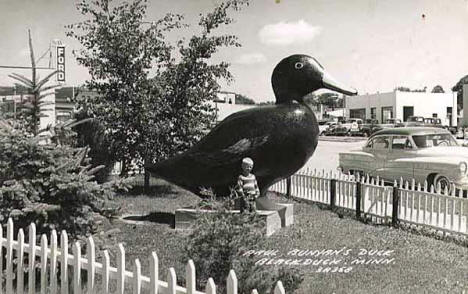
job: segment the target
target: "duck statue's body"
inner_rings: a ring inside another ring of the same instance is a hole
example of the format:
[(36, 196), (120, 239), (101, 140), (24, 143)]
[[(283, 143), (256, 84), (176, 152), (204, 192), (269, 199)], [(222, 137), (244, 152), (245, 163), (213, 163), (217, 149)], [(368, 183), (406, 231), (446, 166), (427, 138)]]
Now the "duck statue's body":
[(303, 97), (311, 92), (320, 88), (326, 88), (350, 95), (357, 93), (340, 86), (324, 71), (322, 66), (313, 58), (305, 55), (293, 55), (282, 60), (275, 68), (272, 75), (272, 84), (276, 99), (275, 105), (257, 107), (235, 113), (229, 116), (217, 125), (214, 129), (192, 148), (172, 158), (147, 167), (151, 173), (198, 194), (202, 188), (212, 188), (216, 195), (221, 196), (229, 195), (229, 188), (234, 186), (240, 171), (242, 159), (246, 157), (252, 158), (254, 162), (253, 174), (255, 174), (262, 196), (266, 193), (267, 189), (274, 183), (293, 174), (305, 164), (316, 149), (319, 133), (318, 124), (315, 116), (309, 106), (304, 103)]

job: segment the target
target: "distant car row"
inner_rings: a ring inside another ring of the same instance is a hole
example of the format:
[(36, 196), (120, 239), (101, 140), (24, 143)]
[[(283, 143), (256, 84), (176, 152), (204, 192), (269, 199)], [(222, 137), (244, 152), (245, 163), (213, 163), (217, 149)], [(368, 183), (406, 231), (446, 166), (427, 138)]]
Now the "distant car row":
[(393, 119), (387, 119), (384, 124), (379, 124), (378, 120), (374, 119), (366, 119), (365, 123), (361, 118), (352, 118), (342, 122), (330, 121), (325, 121), (319, 122), (319, 129), (320, 135), (329, 136), (361, 136), (368, 137), (376, 132), (386, 128), (405, 127), (428, 127), (443, 128), (448, 130), (458, 138), (468, 138), (468, 128), (466, 131), (466, 137), (464, 129), (455, 127), (443, 126), (440, 118), (426, 118), (419, 116), (409, 116), (406, 122), (403, 122), (399, 119), (391, 118)]

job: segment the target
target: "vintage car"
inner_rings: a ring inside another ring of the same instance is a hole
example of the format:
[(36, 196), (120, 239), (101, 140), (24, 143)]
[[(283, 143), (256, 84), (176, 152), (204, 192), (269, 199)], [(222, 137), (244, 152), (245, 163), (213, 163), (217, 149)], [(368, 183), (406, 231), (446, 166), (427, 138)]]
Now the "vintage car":
[(424, 126), (431, 127), (435, 127), (449, 129), (443, 125), (441, 119), (439, 118), (425, 118), (424, 121)]
[(334, 135), (337, 136), (345, 136), (354, 135), (358, 133), (360, 129), (360, 126), (363, 124), (363, 120), (359, 118), (351, 118), (338, 125), (334, 130)]
[(440, 184), (443, 191), (446, 186), (450, 193), (454, 186), (458, 189), (468, 190), (468, 148), (460, 146), (450, 132), (441, 128), (417, 127), (402, 127), (385, 129), (374, 133), (360, 150), (339, 153), (339, 168), (345, 173), (359, 173), (381, 178), (389, 182), (402, 178), (409, 181), (414, 180), (423, 185), (425, 181), (436, 186)]
[(385, 120), (385, 123), (379, 124), (378, 124), (378, 120), (371, 120), (377, 122), (377, 123), (373, 123), (361, 126), (361, 132), (363, 136), (368, 137), (374, 133), (381, 130), (385, 128), (392, 128), (400, 126), (402, 124), (400, 119), (392, 118)]
[(324, 135), (333, 128), (333, 126), (337, 125), (337, 122), (333, 121), (328, 121), (322, 124), (319, 124), (319, 135)]
[(425, 118), (421, 116), (409, 116), (405, 122), (400, 124), (399, 126), (407, 127), (424, 126), (425, 120)]

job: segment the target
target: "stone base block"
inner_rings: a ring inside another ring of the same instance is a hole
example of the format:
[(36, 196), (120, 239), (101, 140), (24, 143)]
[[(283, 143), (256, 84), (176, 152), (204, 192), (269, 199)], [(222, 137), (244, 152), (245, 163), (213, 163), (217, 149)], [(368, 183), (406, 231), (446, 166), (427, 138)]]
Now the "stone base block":
[(294, 205), (293, 204), (279, 203), (277, 204), (282, 207), (282, 208), (278, 210), (279, 215), (281, 219), (281, 223), (282, 227), (290, 226), (290, 225), (294, 224), (294, 216), (293, 209)]
[[(175, 212), (175, 229), (184, 230), (191, 229), (196, 220), (201, 214), (206, 213), (216, 213), (216, 211), (207, 210), (203, 210), (189, 209), (184, 208), (182, 209), (177, 209)], [(272, 211), (258, 210), (257, 213), (265, 222), (265, 226), (264, 231), (267, 237), (271, 235), (282, 227), (283, 222), (278, 211)], [(240, 213), (239, 210), (232, 210), (231, 213)]]

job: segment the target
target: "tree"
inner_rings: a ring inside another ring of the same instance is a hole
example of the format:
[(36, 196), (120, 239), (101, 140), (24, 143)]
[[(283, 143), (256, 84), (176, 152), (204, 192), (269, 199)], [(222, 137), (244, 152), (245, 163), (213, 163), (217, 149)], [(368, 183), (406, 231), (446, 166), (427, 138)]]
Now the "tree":
[(437, 85), (432, 89), (431, 93), (445, 93), (445, 92), (442, 86), (438, 85)]
[(426, 92), (427, 90), (427, 86), (423, 86), (425, 87), (421, 89), (415, 89), (410, 92)]
[(111, 151), (116, 159), (123, 161), (123, 167), (122, 174), (126, 174), (128, 165), (133, 158), (137, 158), (142, 134), (141, 124), (147, 123), (148, 119), (147, 107), (150, 89), (148, 74), (154, 62), (163, 63), (168, 61), (171, 48), (164, 39), (164, 32), (178, 26), (180, 17), (168, 14), (160, 20), (149, 25), (143, 24), (146, 10), (146, 1), (138, 0), (131, 3), (125, 2), (112, 6), (110, 1), (105, 0), (95, 1), (82, 0), (77, 6), (78, 11), (83, 15), (89, 17), (86, 21), (75, 24), (68, 25), (67, 35), (76, 39), (85, 47), (75, 53), (78, 63), (88, 68), (91, 78), (86, 84), (87, 88), (98, 92), (100, 96), (87, 96), (77, 102), (80, 107), (86, 109), (91, 117), (97, 118), (99, 122), (108, 131), (108, 135), (114, 146)]
[(327, 93), (323, 93), (316, 96), (313, 96), (316, 104), (321, 104), (325, 105), (330, 108), (339, 108), (343, 107), (343, 98), (338, 96), (336, 93), (332, 93), (328, 92)]
[(427, 86), (426, 86), (421, 89), (411, 89), (407, 87), (399, 86), (394, 89), (394, 91), (409, 92), (426, 92), (427, 90)]
[(466, 75), (457, 82), (456, 85), (453, 86), (452, 89), (453, 92), (457, 92), (457, 101), (458, 111), (464, 107), (463, 102), (463, 86), (464, 84), (468, 84), (468, 75)]
[(211, 57), (222, 47), (240, 46), (236, 36), (227, 34), (223, 35), (214, 35), (215, 30), (221, 26), (231, 24), (234, 20), (228, 16), (229, 9), (236, 11), (249, 2), (245, 0), (230, 0), (222, 3), (215, 7), (213, 11), (201, 16), (198, 24), (201, 28), (201, 34), (192, 36), (187, 43), (182, 41), (177, 41), (177, 47), (180, 58), (177, 62), (173, 58), (166, 66), (166, 70), (153, 79), (155, 94), (158, 98), (159, 104), (154, 103), (152, 107), (158, 107), (164, 120), (157, 135), (152, 138), (157, 138), (156, 142), (152, 141), (149, 152), (152, 156), (153, 161), (159, 161), (189, 148), (201, 138), (215, 123), (215, 113), (213, 107), (207, 102), (217, 100), (217, 93), (220, 89), (219, 80), (223, 79), (229, 82), (234, 79), (228, 69), (229, 64), (223, 61), (217, 64), (210, 61)]
[[(89, 97), (77, 103), (87, 109), (90, 115), (97, 118), (108, 132), (108, 137), (112, 143), (112, 152), (117, 160), (123, 160), (124, 166), (122, 173), (126, 172), (126, 164), (135, 159), (141, 164), (147, 161), (158, 161), (190, 147), (212, 126), (214, 119), (214, 111), (208, 102), (215, 99), (220, 87), (218, 83), (219, 79), (233, 80), (228, 70), (229, 64), (225, 62), (214, 64), (209, 60), (219, 47), (240, 46), (235, 35), (213, 35), (214, 30), (233, 21), (228, 15), (228, 10), (239, 10), (241, 6), (247, 4), (247, 0), (231, 0), (220, 4), (210, 13), (201, 16), (199, 23), (202, 29), (200, 34), (191, 37), (187, 43), (180, 39), (173, 47), (164, 39), (170, 30), (183, 28), (182, 16), (169, 14), (148, 26), (143, 24), (147, 6), (145, 0), (136, 0), (130, 3), (126, 2), (111, 7), (109, 1), (103, 0), (94, 1), (82, 0), (78, 7), (79, 12), (89, 18), (84, 22), (68, 26), (68, 35), (77, 39), (84, 47), (76, 56), (79, 63), (87, 67), (91, 75), (91, 80), (87, 82), (87, 88), (98, 90), (100, 97)], [(176, 49), (178, 58), (174, 57)]]
[(252, 99), (244, 95), (240, 94), (236, 94), (235, 97), (235, 104), (242, 104), (251, 105), (255, 104), (255, 101)]
[(30, 30), (28, 30), (28, 34), (30, 55), (32, 74), (32, 78), (30, 79), (22, 75), (14, 73), (8, 76), (20, 82), (20, 87), (28, 93), (32, 95), (31, 99), (24, 102), (21, 106), (27, 128), (34, 136), (38, 135), (40, 131), (40, 118), (46, 116), (43, 111), (48, 110), (44, 107), (55, 103), (46, 101), (46, 97), (54, 93), (50, 91), (61, 86), (57, 85), (45, 86), (49, 81), (58, 71), (53, 71), (40, 81), (38, 77), (35, 58), (32, 41)]
[(399, 86), (395, 88), (395, 91), (407, 92), (411, 92), (411, 89), (407, 87), (401, 86)]

